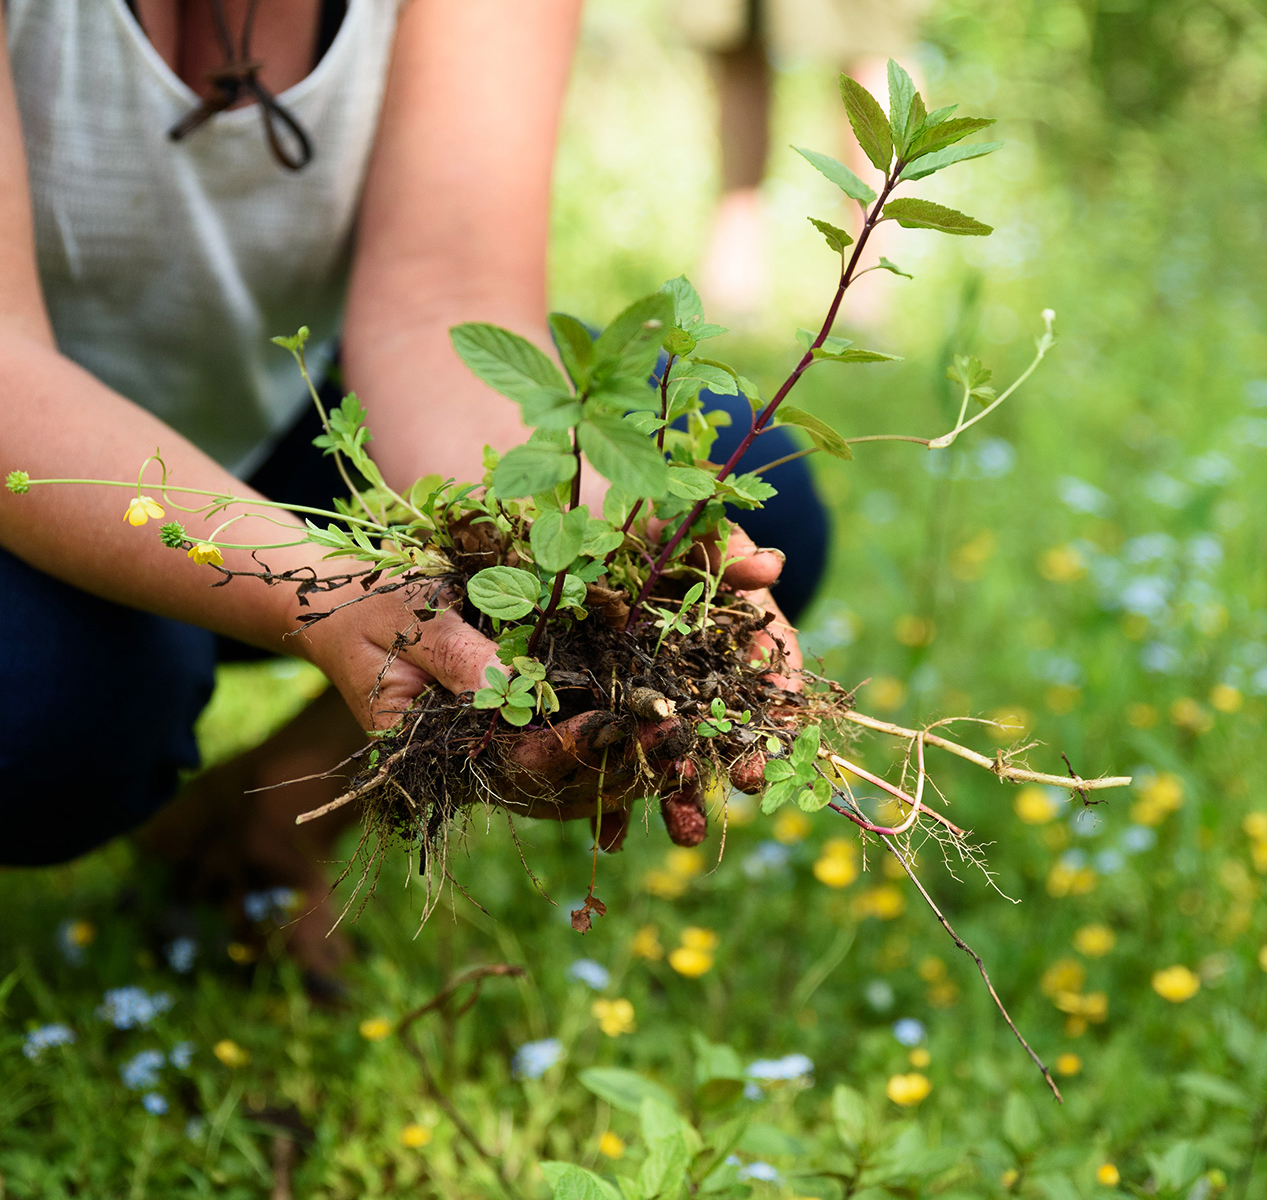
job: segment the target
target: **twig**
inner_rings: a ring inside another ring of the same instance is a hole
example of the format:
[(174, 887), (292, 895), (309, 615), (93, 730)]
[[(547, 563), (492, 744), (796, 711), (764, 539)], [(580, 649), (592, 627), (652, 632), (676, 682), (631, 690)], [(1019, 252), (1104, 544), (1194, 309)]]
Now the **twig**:
[(1010, 1016), (993, 986), (981, 957), (959, 937), (912, 869), (906, 857), (893, 841), (886, 838), (884, 843), (886, 847), (896, 858), (942, 926), (958, 947), (973, 959), (991, 997), (1002, 1016), (1018, 1041), (1039, 1069), (1057, 1101), (1063, 1105), (1063, 1097), (1049, 1070), (1029, 1044)]
[(456, 1015), (464, 1014), (478, 998), (485, 980), (492, 977), (523, 976), (526, 970), (521, 965), (498, 963), (474, 967), (453, 978), (432, 999), (417, 1007), (400, 1020), (396, 1028), (396, 1033), (402, 1033), (417, 1019), (444, 1006), (458, 989), (468, 984), (475, 984), (474, 994)]

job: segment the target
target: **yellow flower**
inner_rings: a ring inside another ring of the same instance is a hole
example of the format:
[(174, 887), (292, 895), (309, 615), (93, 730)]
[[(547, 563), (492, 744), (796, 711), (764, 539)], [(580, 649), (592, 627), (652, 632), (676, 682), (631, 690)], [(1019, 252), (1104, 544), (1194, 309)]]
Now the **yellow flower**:
[(250, 1059), (249, 1053), (235, 1042), (229, 1039), (223, 1039), (215, 1044), (213, 1048), (213, 1055), (227, 1067), (235, 1069), (246, 1065)]
[(1267, 972), (1267, 945), (1265, 945), (1259, 949), (1258, 960), (1260, 967), (1263, 971)]
[(240, 942), (230, 942), (226, 948), (226, 952), (232, 961), (240, 965), (245, 965), (254, 961), (258, 956), (257, 951), (252, 947)]
[(921, 1073), (914, 1072), (907, 1074), (893, 1075), (886, 1084), (886, 1096), (895, 1103), (903, 1107), (919, 1105), (932, 1091), (931, 1082)]
[(900, 644), (912, 648), (926, 646), (932, 643), (936, 634), (935, 624), (932, 619), (911, 614), (906, 614), (897, 618), (894, 627), (894, 636)]
[(680, 936), (681, 945), (689, 949), (696, 950), (711, 954), (718, 947), (719, 939), (715, 931), (707, 928), (688, 926), (683, 929)]
[(85, 947), (92, 943), (96, 936), (96, 929), (93, 924), (85, 920), (73, 920), (66, 928), (65, 935), (66, 941), (72, 945), (79, 947)]
[(402, 1128), (399, 1135), (399, 1142), (406, 1147), (415, 1149), (427, 1146), (433, 1140), (433, 1134), (426, 1126), (416, 1123), (411, 1123)]
[(1049, 894), (1054, 897), (1085, 895), (1096, 888), (1097, 878), (1094, 870), (1088, 866), (1075, 867), (1059, 861), (1054, 865), (1049, 873), (1046, 886)]
[(909, 1052), (908, 1059), (911, 1065), (920, 1070), (927, 1068), (931, 1062), (931, 1056), (929, 1051), (923, 1047), (916, 1047)]
[(891, 712), (902, 706), (906, 696), (906, 687), (894, 677), (883, 676), (874, 680), (869, 687), (868, 700), (875, 708), (885, 712)]
[(953, 1007), (959, 1000), (959, 986), (952, 980), (944, 980), (929, 987), (927, 994), (928, 1003), (935, 1008), (946, 1008)]
[(1218, 711), (1225, 714), (1233, 714), (1239, 711), (1243, 707), (1244, 699), (1240, 690), (1233, 686), (1225, 683), (1215, 684), (1208, 697), (1210, 704)]
[(610, 1038), (633, 1032), (636, 1027), (634, 1006), (627, 998), (598, 999), (593, 1002), (591, 1013), (599, 1022), (602, 1032)]
[(1213, 725), (1213, 718), (1197, 701), (1189, 697), (1182, 697), (1175, 700), (1170, 707), (1170, 718), (1175, 727), (1199, 734), (1207, 732)]
[(1184, 801), (1183, 783), (1174, 773), (1159, 773), (1140, 787), (1140, 799), (1131, 807), (1130, 816), (1135, 823), (1150, 826), (1157, 826), (1172, 812), (1181, 807)]
[(803, 840), (812, 828), (812, 824), (807, 816), (799, 808), (786, 807), (780, 811), (773, 824), (772, 833), (775, 839), (784, 844), (790, 844)]
[(626, 1151), (625, 1142), (616, 1134), (608, 1129), (602, 1136), (599, 1143), (599, 1152), (607, 1158), (616, 1159), (622, 1158)]
[(1005, 1188), (1010, 1189), (1016, 1184), (1020, 1177), (1020, 1171), (1016, 1168), (1009, 1168), (1000, 1174), (1000, 1184)]
[(680, 946), (672, 951), (668, 957), (669, 965), (678, 973), (691, 978), (699, 977), (711, 969), (714, 962), (713, 955), (700, 950), (684, 946)]
[(1173, 1003), (1181, 1003), (1193, 997), (1199, 990), (1201, 985), (1199, 977), (1185, 966), (1175, 965), (1154, 973), (1152, 980), (1153, 989), (1162, 997)]
[(1158, 720), (1158, 712), (1154, 705), (1142, 702), (1133, 702), (1127, 706), (1126, 715), (1127, 722), (1134, 728), (1146, 729), (1154, 727)]
[(657, 928), (653, 925), (645, 925), (638, 930), (631, 944), (631, 950), (634, 956), (652, 961), (660, 961), (664, 956), (664, 951), (659, 941)]
[(1116, 1187), (1120, 1182), (1120, 1173), (1117, 1167), (1111, 1163), (1102, 1163), (1096, 1171), (1097, 1182), (1106, 1187)]
[(856, 845), (850, 840), (845, 838), (830, 838), (824, 843), (819, 857), (812, 866), (813, 874), (820, 882), (829, 887), (838, 889), (846, 887), (858, 877), (859, 869)]
[(853, 915), (860, 919), (872, 917), (882, 920), (892, 920), (904, 912), (906, 900), (902, 893), (896, 886), (889, 884), (875, 887), (855, 897), (852, 904)]
[(1086, 976), (1086, 969), (1079, 960), (1071, 958), (1063, 958), (1052, 964), (1044, 973), (1040, 981), (1040, 990), (1049, 997), (1054, 997), (1061, 992), (1080, 992), (1085, 984)]
[(921, 959), (917, 967), (917, 972), (922, 980), (928, 983), (936, 983), (947, 978), (947, 968), (945, 962), (938, 957), (929, 955)]
[(1055, 994), (1053, 1001), (1058, 1009), (1070, 1016), (1101, 1024), (1107, 1018), (1108, 1006), (1108, 995), (1103, 992), (1094, 992), (1083, 995), (1075, 991), (1062, 991)]
[(1023, 822), (1033, 825), (1041, 825), (1049, 822), (1058, 814), (1059, 806), (1046, 787), (1032, 783), (1020, 789), (1014, 801), (1014, 811)]
[(1056, 1072), (1062, 1076), (1074, 1076), (1082, 1070), (1082, 1059), (1076, 1054), (1067, 1052), (1058, 1056), (1054, 1064)]
[(951, 556), (951, 572), (958, 579), (965, 581), (974, 581), (982, 577), (985, 565), (997, 550), (997, 538), (992, 531), (986, 530), (959, 546)]
[(705, 864), (704, 856), (699, 850), (692, 848), (674, 847), (665, 854), (664, 867), (670, 873), (683, 879), (689, 879), (699, 874), (703, 871)]
[(1086, 573), (1087, 567), (1081, 552), (1073, 544), (1049, 549), (1040, 556), (1038, 564), (1039, 573), (1050, 582), (1063, 583), (1070, 583), (1082, 578)]
[(1115, 943), (1115, 933), (1104, 924), (1089, 924), (1078, 929), (1074, 936), (1073, 943), (1076, 950), (1085, 956), (1095, 958), (1102, 957), (1113, 950)]
[(1267, 840), (1267, 812), (1253, 811), (1246, 814), (1242, 821), (1242, 828), (1246, 835), (1253, 840), (1258, 841)]
[(202, 565), (210, 564), (218, 566), (223, 564), (223, 557), (219, 548), (210, 543), (200, 542), (192, 546), (187, 553), (187, 557), (193, 559), (195, 563)]
[(649, 893), (660, 898), (672, 900), (681, 896), (686, 890), (686, 881), (664, 869), (655, 868), (646, 872), (644, 879), (644, 886)]
[(1079, 1016), (1069, 1016), (1066, 1020), (1064, 1030), (1067, 1037), (1076, 1038), (1083, 1036), (1087, 1032), (1088, 1023), (1085, 1017)]
[(125, 512), (125, 521), (133, 526), (139, 527), (147, 523), (150, 518), (159, 519), (165, 517), (164, 509), (150, 497), (145, 495), (137, 495), (131, 499)]
[(383, 1040), (392, 1033), (392, 1021), (382, 1016), (365, 1019), (359, 1024), (359, 1032), (364, 1039), (371, 1041)]

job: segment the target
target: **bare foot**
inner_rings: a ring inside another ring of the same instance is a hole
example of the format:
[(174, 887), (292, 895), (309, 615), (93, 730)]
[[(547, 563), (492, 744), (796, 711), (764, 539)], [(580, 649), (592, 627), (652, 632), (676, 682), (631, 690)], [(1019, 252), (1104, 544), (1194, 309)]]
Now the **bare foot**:
[(364, 743), (365, 737), (332, 687), (259, 747), (201, 773), (139, 833), (143, 849), (173, 865), (175, 885), (183, 897), (221, 904), (239, 925), (244, 921), (243, 898), (251, 892), (273, 887), (294, 888), (301, 900), (284, 931), (287, 950), (312, 979), (329, 981), (349, 954), (347, 939), (331, 932), (336, 918), (329, 903), (330, 886), (326, 868), (336, 837), (357, 815), (351, 805), (298, 827), (294, 818), (335, 798), (348, 781), (341, 776), (322, 778)]

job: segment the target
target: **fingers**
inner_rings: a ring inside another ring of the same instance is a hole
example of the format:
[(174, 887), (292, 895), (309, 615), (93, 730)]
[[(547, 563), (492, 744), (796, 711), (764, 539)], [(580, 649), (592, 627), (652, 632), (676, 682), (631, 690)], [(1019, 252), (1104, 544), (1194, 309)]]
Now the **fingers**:
[(783, 656), (781, 672), (771, 672), (766, 676), (774, 686), (790, 691), (801, 691), (803, 686), (799, 674), (803, 659), (795, 629), (784, 616), (767, 589), (757, 591), (746, 593), (746, 598), (759, 607), (774, 614), (773, 620), (763, 629), (756, 632), (751, 639), (752, 652), (748, 661), (756, 663), (767, 657), (774, 657), (781, 649)]
[(404, 651), (404, 656), (451, 692), (456, 693), (476, 690), (486, 685), (485, 669), (492, 667), (504, 670), (497, 656), (497, 645), (464, 621), (457, 611), (451, 608), (422, 623), (417, 634), (418, 640)]

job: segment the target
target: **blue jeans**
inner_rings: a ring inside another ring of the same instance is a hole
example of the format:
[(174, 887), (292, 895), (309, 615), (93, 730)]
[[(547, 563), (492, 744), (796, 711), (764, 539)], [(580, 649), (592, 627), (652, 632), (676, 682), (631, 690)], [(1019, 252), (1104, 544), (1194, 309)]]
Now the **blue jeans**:
[[(261, 654), (196, 627), (103, 601), (40, 572), (0, 548), (0, 865), (37, 866), (67, 861), (139, 826), (174, 795), (180, 772), (200, 765), (193, 725), (212, 694), (217, 661), (257, 657)], [(803, 459), (768, 473), (780, 494), (763, 509), (735, 514), (758, 545), (781, 548), (789, 561), (774, 594), (792, 621), (803, 610), (824, 568), (829, 531), (827, 513), (816, 494)], [(325, 508), (343, 489), (331, 461), (310, 446), (319, 429), (314, 410), (301, 419), (251, 480), (266, 496)], [(707, 407), (729, 410), (733, 424), (720, 430), (714, 456), (725, 460), (748, 429), (749, 407), (743, 397), (707, 397)], [(741, 463), (741, 471), (782, 456), (795, 448), (786, 430), (765, 433)]]

